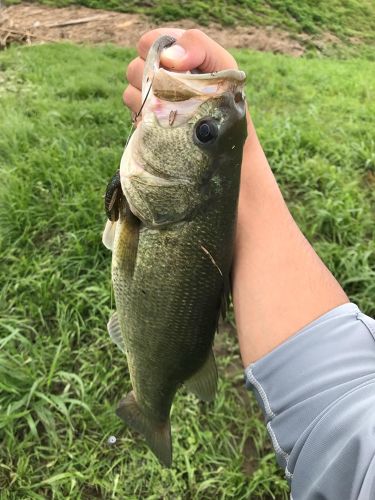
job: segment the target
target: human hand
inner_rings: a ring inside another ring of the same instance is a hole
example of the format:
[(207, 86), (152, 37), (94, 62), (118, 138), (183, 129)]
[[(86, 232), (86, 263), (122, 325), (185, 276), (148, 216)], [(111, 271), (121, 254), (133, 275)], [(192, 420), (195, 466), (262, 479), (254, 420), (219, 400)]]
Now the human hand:
[(176, 71), (189, 71), (196, 69), (204, 73), (208, 73), (228, 69), (237, 69), (237, 64), (234, 58), (222, 47), (198, 29), (185, 30), (172, 28), (162, 28), (147, 32), (140, 38), (137, 48), (139, 56), (128, 65), (126, 74), (129, 84), (124, 92), (123, 97), (124, 102), (130, 109), (133, 113), (137, 113), (141, 106), (141, 93), (142, 79), (145, 60), (149, 50), (154, 41), (161, 35), (169, 34), (176, 38), (177, 43), (162, 52), (161, 57), (161, 65), (169, 70)]

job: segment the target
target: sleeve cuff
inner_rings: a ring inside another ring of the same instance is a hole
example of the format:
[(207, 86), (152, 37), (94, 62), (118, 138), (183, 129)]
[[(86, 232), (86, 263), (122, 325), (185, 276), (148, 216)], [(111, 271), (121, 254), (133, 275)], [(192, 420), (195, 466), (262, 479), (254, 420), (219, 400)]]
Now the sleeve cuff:
[[(347, 303), (330, 311), (314, 321), (258, 361), (248, 366), (245, 372), (246, 387), (252, 390), (263, 411), (278, 463), (285, 471), (286, 477), (291, 480), (303, 449), (309, 437), (318, 424), (337, 402), (349, 394), (358, 393), (359, 389), (373, 384), (375, 371), (375, 321), (362, 313), (354, 303)], [(331, 419), (326, 426), (335, 425)]]

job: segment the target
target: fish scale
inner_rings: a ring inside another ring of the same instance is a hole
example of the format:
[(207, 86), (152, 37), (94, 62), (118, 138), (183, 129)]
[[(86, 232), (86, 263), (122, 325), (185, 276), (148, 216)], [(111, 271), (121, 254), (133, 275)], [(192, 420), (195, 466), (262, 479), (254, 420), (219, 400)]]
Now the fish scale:
[[(110, 335), (126, 355), (133, 390), (120, 401), (117, 413), (129, 426), (143, 434), (149, 446), (163, 465), (170, 466), (172, 461), (171, 432), (169, 416), (176, 390), (183, 384), (201, 399), (208, 401), (214, 399), (217, 382), (217, 373), (212, 347), (222, 304), (226, 304), (232, 258), (243, 144), (246, 137), (245, 105), (242, 92), (244, 73), (234, 70), (210, 75), (185, 75), (168, 73), (167, 84), (163, 79), (166, 72), (161, 69), (156, 80), (164, 89), (176, 81), (176, 88), (169, 93), (174, 96), (173, 107), (177, 108), (176, 122), (163, 121), (163, 117), (168, 116), (170, 103), (153, 100), (158, 88), (144, 94), (149, 96), (142, 113), (142, 121), (129, 141), (121, 162), (119, 180), (121, 187), (110, 182), (106, 198), (112, 202), (108, 213), (112, 220), (112, 207), (119, 217), (117, 221), (109, 220), (102, 240), (112, 251), (112, 274), (116, 311), (108, 325)], [(161, 37), (151, 49), (145, 67), (145, 75), (159, 68), (155, 61), (164, 45), (172, 43), (170, 38)], [(189, 100), (185, 122), (178, 118), (179, 109), (184, 117), (185, 94), (199, 96), (195, 108)], [(209, 94), (199, 90), (201, 76)], [(205, 134), (200, 136), (201, 123)], [(216, 89), (215, 78), (220, 82)], [(207, 88), (207, 80), (213, 81)]]

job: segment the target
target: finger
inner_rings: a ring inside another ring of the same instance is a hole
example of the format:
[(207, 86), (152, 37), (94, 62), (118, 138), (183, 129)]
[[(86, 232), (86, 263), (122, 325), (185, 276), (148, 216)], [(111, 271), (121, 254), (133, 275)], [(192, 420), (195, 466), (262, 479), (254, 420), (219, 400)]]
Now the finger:
[(131, 85), (129, 85), (125, 90), (123, 94), (123, 101), (126, 106), (134, 113), (136, 113), (140, 110), (142, 98), (141, 100), (141, 94), (140, 90)]
[(144, 67), (144, 60), (139, 57), (130, 62), (127, 68), (126, 74), (126, 78), (129, 84), (138, 89), (141, 90), (142, 84), (142, 78)]
[(198, 69), (206, 73), (227, 69), (238, 68), (235, 59), (222, 47), (201, 31), (196, 29), (186, 31), (178, 38), (177, 43), (164, 50), (161, 55), (161, 62), (164, 67), (177, 71), (185, 71), (194, 69)]
[(149, 50), (151, 46), (157, 38), (163, 35), (170, 35), (177, 39), (181, 37), (186, 30), (175, 28), (160, 28), (158, 29), (152, 30), (142, 35), (137, 45), (138, 54), (141, 58), (146, 59)]

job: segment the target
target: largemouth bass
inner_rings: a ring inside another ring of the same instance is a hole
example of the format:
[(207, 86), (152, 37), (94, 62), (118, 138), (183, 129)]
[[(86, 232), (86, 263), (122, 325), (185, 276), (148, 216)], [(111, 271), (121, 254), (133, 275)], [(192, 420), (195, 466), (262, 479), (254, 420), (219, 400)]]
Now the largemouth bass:
[(142, 87), (143, 102), (142, 119), (124, 151), (119, 172), (108, 186), (106, 196), (108, 220), (103, 236), (103, 243), (112, 250), (112, 276), (116, 309), (108, 324), (109, 334), (126, 355), (133, 390), (121, 400), (116, 413), (132, 428), (143, 434), (149, 446), (163, 465), (170, 466), (172, 461), (170, 410), (176, 392), (183, 384), (199, 398), (206, 401), (214, 400), (217, 383), (217, 372), (212, 347), (220, 311), (224, 311), (227, 305), (243, 145), (246, 137), (245, 101), (243, 91), (245, 74), (234, 69), (210, 74), (186, 74), (169, 72), (159, 67), (160, 51), (176, 42), (171, 36), (162, 36), (151, 47), (145, 66)]

